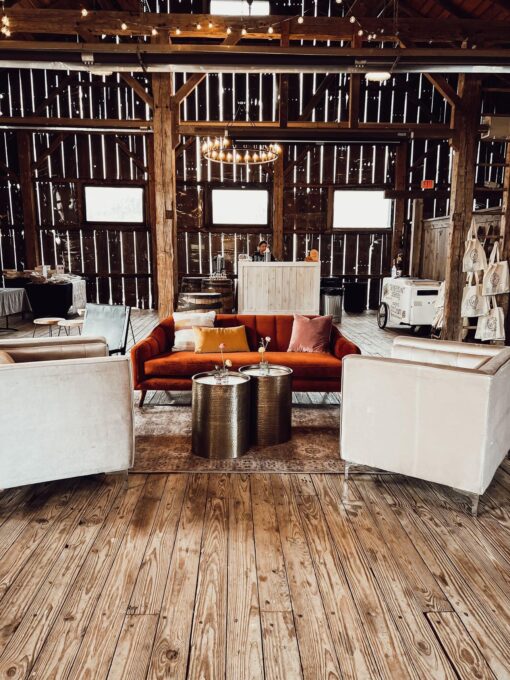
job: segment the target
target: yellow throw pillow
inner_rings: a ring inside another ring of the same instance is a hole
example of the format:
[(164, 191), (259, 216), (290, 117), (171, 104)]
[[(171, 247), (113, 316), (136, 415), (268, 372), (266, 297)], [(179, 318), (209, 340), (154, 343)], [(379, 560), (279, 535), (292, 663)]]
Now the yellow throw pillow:
[(219, 344), (224, 344), (224, 353), (235, 352), (249, 352), (250, 350), (247, 340), (245, 326), (239, 326), (237, 327), (230, 327), (220, 328), (194, 327), (193, 330), (195, 338), (195, 353), (220, 353)]
[(11, 355), (4, 351), (0, 350), (0, 365), (8, 364), (12, 364), (15, 363), (13, 357), (12, 359)]

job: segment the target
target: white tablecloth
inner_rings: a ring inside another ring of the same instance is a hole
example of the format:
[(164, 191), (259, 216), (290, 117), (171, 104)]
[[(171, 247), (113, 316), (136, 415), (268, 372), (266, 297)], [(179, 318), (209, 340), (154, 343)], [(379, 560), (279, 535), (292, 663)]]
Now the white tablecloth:
[(24, 288), (2, 288), (0, 291), (0, 317), (16, 314), (27, 311), (31, 311), (30, 303), (26, 292)]

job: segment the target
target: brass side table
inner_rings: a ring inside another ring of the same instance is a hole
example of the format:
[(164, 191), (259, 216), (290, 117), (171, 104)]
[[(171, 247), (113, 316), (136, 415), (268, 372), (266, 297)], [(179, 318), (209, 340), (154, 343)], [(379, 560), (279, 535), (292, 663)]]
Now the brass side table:
[(206, 458), (225, 459), (237, 458), (248, 450), (250, 443), (250, 376), (229, 371), (220, 384), (213, 373), (199, 373), (192, 377), (192, 453)]
[(292, 369), (284, 366), (270, 364), (265, 372), (257, 363), (239, 368), (240, 374), (251, 377), (251, 400), (252, 408), (251, 427), (252, 443), (261, 446), (270, 446), (287, 442), (291, 437), (292, 393)]

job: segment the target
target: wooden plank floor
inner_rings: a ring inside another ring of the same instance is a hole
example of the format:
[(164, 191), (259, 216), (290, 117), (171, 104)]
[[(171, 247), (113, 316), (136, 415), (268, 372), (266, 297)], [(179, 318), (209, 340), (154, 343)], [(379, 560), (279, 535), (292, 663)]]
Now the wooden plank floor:
[[(463, 679), (510, 680), (510, 463), (506, 460), (482, 501), (479, 518), (470, 517), (465, 499), (449, 489), (391, 475), (358, 475), (350, 483), (348, 500), (343, 499), (341, 475), (217, 474), (130, 475), (127, 488), (117, 476), (98, 476), (11, 489), (0, 494), (0, 678), (106, 680), (184, 679), (191, 680), (337, 680)], [(343, 317), (342, 330), (367, 353), (387, 356), (395, 331), (378, 331), (373, 314)], [(133, 312), (136, 339), (144, 337), (157, 320), (153, 312)], [(20, 332), (9, 337), (31, 335), (31, 322), (22, 322)]]
[(343, 502), (341, 475), (130, 475), (127, 489), (116, 476), (99, 476), (9, 490), (0, 495), (0, 678), (77, 679), (227, 679), (231, 680), (437, 679), (510, 679), (510, 465), (504, 464), (484, 499), (478, 520), (471, 517), (463, 497), (441, 487), (390, 476), (358, 476), (350, 484), (349, 500)]

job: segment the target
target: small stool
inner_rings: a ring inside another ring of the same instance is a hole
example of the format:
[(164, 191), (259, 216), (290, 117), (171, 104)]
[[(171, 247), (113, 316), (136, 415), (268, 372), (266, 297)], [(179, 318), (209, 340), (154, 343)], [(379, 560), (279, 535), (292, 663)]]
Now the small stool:
[(60, 335), (62, 328), (65, 330), (66, 335), (70, 335), (73, 328), (78, 328), (78, 334), (81, 335), (81, 329), (84, 322), (84, 318), (76, 318), (78, 319), (60, 320), (58, 323), (59, 330), (58, 335)]
[(35, 337), (35, 333), (37, 329), (37, 326), (48, 326), (48, 335), (52, 337), (53, 333), (53, 327), (58, 325), (62, 321), (66, 321), (61, 317), (43, 317), (32, 320), (35, 326), (33, 334), (33, 337)]

